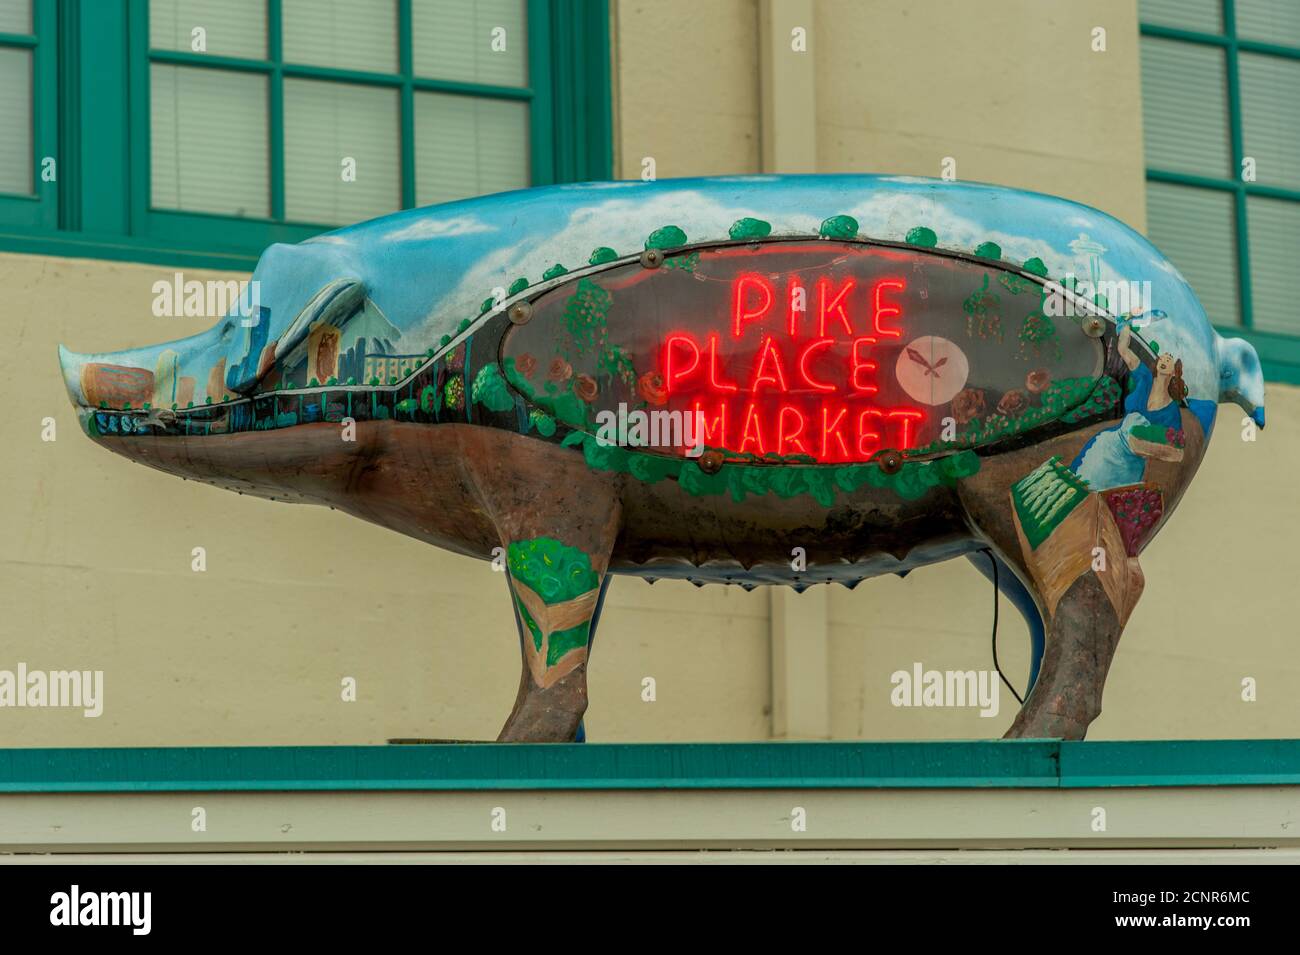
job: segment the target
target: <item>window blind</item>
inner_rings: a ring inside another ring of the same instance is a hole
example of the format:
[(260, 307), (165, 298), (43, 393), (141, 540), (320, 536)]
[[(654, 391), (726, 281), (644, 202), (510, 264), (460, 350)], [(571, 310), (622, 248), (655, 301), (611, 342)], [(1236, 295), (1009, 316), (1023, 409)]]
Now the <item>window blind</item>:
[(1300, 331), (1300, 321), (1297, 317), (1293, 288), (1297, 252), (1300, 248), (1300, 202), (1252, 196), (1247, 199), (1252, 305), (1252, 327), (1260, 330), (1294, 334)]
[(1222, 33), (1222, 0), (1140, 0), (1139, 13), (1141, 21), (1148, 24), (1212, 33)]
[(0, 193), (30, 195), (33, 189), (32, 88), (32, 56), (28, 50), (0, 47)]
[[(399, 128), (401, 106), (395, 89), (304, 79), (287, 78), (284, 83), (284, 117), (285, 213), (289, 220), (327, 224), (349, 224), (401, 209)], [(354, 169), (345, 166), (345, 160), (355, 161)]]
[[(416, 76), (504, 86), (527, 86), (526, 35), (524, 0), (412, 0), (413, 67)], [(505, 31), (496, 35), (505, 45), (504, 51), (493, 49), (494, 31)]]
[(1239, 325), (1237, 254), (1234, 239), (1234, 195), (1230, 192), (1196, 188), (1150, 181), (1147, 190), (1148, 220), (1147, 236), (1176, 266), (1192, 286), (1212, 322), (1221, 325)]
[(415, 98), (416, 205), (434, 204), (477, 195), (525, 187), (529, 183), (528, 108), (524, 103), (501, 100), (491, 100), (420, 92)]
[(1141, 45), (1141, 62), (1144, 136), (1147, 166), (1161, 170), (1222, 178), (1232, 176), (1225, 55), (1221, 49), (1144, 36)]
[(151, 99), (150, 150), (153, 207), (215, 213), (263, 218), (269, 215), (269, 152), (267, 111), (268, 79), (260, 74), (153, 63), (150, 68)]
[[(266, 55), (266, 0), (149, 0), (149, 38), (152, 49), (176, 50), (262, 60)], [(193, 50), (194, 28), (203, 28), (205, 50)]]

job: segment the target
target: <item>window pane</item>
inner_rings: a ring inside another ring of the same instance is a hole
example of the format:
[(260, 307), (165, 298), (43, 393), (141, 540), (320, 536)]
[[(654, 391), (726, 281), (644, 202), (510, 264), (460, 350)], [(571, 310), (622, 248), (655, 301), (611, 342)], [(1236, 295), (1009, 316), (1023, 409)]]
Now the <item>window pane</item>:
[(1239, 57), (1239, 76), (1241, 87), (1244, 155), (1256, 159), (1256, 176), (1259, 183), (1300, 190), (1300, 61), (1242, 53)]
[(1221, 14), (1222, 0), (1139, 0), (1139, 17), (1142, 23), (1213, 33), (1222, 33), (1222, 23)]
[[(149, 30), (151, 47), (155, 49), (178, 50), (255, 59), (266, 59), (266, 17), (265, 0), (149, 0)], [(203, 30), (202, 40), (206, 48), (196, 50), (194, 44), (198, 42), (193, 33), (197, 27)]]
[(416, 203), (420, 205), (434, 204), (472, 196), (525, 187), (529, 184), (528, 107), (525, 103), (429, 93), (416, 93), (415, 102)]
[(524, 0), (413, 0), (413, 65), (416, 76), (507, 86), (527, 86), (526, 37)]
[(1148, 237), (1174, 264), (1192, 286), (1213, 323), (1223, 325), (1240, 325), (1237, 286), (1237, 261), (1235, 241), (1234, 193), (1199, 189), (1150, 181), (1148, 185)]
[(31, 7), (31, 0), (0, 0), (0, 32), (16, 34), (30, 34), (32, 30)]
[(269, 156), (267, 111), (268, 81), (262, 74), (151, 64), (151, 159), (152, 201), (153, 207), (257, 217), (269, 217)]
[(0, 48), (0, 193), (28, 195), (33, 192), (31, 54), (26, 50)]
[(1300, 46), (1300, 5), (1294, 0), (1236, 0), (1236, 34), (1241, 38), (1286, 45)]
[(400, 209), (400, 110), (397, 90), (291, 78), (284, 81), (286, 215), (290, 220), (326, 224), (350, 224)]
[(1232, 177), (1227, 102), (1227, 85), (1224, 53), (1220, 49), (1144, 36), (1141, 59), (1144, 135), (1147, 167), (1217, 177)]
[(283, 0), (283, 55), (286, 62), (377, 72), (394, 73), (398, 72), (396, 0)]
[(1259, 330), (1300, 334), (1300, 317), (1297, 313), (1294, 278), (1296, 250), (1300, 248), (1300, 202), (1249, 196), (1247, 203), (1252, 299), (1252, 326)]

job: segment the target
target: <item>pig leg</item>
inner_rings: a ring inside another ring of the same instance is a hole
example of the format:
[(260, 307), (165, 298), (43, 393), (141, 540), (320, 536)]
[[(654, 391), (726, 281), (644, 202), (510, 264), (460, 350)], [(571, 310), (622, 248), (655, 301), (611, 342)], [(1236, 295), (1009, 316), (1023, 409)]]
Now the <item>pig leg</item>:
[(522, 669), (515, 705), (497, 740), (515, 742), (574, 742), (588, 703), (586, 675), (589, 646), (606, 581), (609, 561), (620, 528), (622, 511), (616, 478), (589, 470), (580, 454), (518, 437), (488, 449), (471, 445), (492, 436), (475, 429), (465, 435), (467, 472), (505, 553), (508, 584), (520, 641)]
[(514, 708), (500, 734), (499, 741), (559, 742), (576, 740), (587, 705), (586, 668), (596, 620), (607, 580), (608, 549), (591, 551), (548, 535), (510, 541), (507, 545), (509, 580), (523, 660), (520, 684)]
[[(988, 461), (978, 474), (962, 482), (959, 493), (974, 528), (1003, 563), (1015, 571), (1039, 609), (1045, 628), (1043, 654), (1038, 677), (1005, 737), (1083, 739), (1091, 722), (1100, 714), (1105, 680), (1123, 628), (1143, 589), (1144, 579), (1136, 558), (1127, 555), (1123, 539), (1101, 495), (1090, 494), (1043, 540), (1032, 546), (1019, 520), (1007, 489), (1045, 458), (1042, 447)], [(1069, 461), (1069, 448), (1061, 448), (1060, 456)]]
[[(1142, 577), (1135, 559), (1127, 558), (1121, 549), (1116, 557), (1108, 552), (1103, 571), (1090, 569), (1074, 578), (1053, 601), (1047, 597), (1044, 585), (1025, 569), (1025, 564), (1010, 555), (1003, 556), (1004, 566), (1011, 563), (1029, 580), (1025, 590), (1041, 608), (1045, 629), (1041, 663), (1028, 695), (1005, 738), (1048, 738), (1083, 739), (1091, 722), (1100, 714), (1104, 683), (1128, 613), (1141, 591)], [(1115, 592), (1121, 590), (1125, 599), (1117, 610)], [(1114, 542), (1107, 540), (1095, 543), (1098, 548)]]
[(1083, 739), (1090, 724), (1101, 712), (1104, 683), (1122, 631), (1122, 625), (1098, 574), (1090, 572), (1075, 580), (1060, 600), (1048, 621), (1044, 655), (1038, 679), (1005, 737)]

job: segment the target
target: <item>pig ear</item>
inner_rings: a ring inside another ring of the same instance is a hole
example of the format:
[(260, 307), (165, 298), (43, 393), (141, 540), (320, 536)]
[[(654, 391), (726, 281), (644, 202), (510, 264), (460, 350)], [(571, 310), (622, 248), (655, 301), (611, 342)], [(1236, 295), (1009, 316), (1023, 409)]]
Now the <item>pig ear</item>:
[(312, 328), (321, 324), (340, 324), (362, 305), (366, 292), (364, 284), (354, 279), (340, 279), (331, 282), (317, 293), (278, 339), (274, 355), (278, 362), (307, 338)]

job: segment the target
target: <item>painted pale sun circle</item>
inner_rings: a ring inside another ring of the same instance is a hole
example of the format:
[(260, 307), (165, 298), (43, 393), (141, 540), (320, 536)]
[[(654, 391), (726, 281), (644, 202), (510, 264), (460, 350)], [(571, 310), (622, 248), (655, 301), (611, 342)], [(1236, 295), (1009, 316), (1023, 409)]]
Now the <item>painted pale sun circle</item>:
[(969, 362), (962, 350), (950, 340), (937, 336), (923, 336), (912, 341), (900, 353), (896, 367), (896, 377), (903, 390), (914, 400), (925, 405), (935, 406), (948, 403), (965, 387), (969, 374)]

